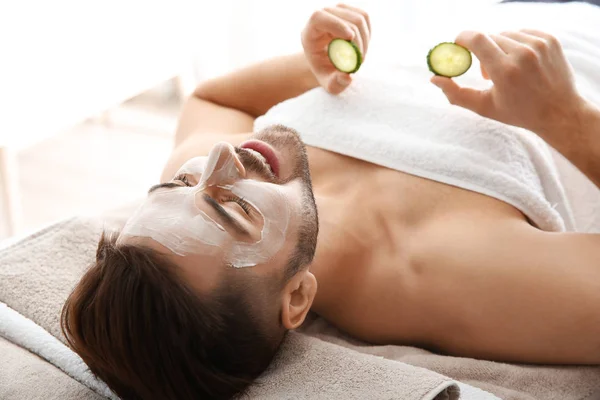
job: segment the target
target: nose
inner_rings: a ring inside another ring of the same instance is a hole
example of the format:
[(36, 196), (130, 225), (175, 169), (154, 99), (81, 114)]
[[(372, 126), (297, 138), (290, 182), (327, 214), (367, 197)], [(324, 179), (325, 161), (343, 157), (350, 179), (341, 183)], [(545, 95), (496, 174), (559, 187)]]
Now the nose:
[(234, 163), (234, 165), (239, 175), (242, 179), (246, 177), (246, 172), (245, 167), (244, 167), (235, 150), (234, 146), (228, 143), (224, 143), (227, 145), (228, 151), (230, 153)]
[(210, 186), (230, 184), (239, 179), (243, 179), (246, 175), (245, 169), (238, 157), (233, 146), (229, 143), (223, 142), (218, 142), (211, 150), (208, 157), (206, 168), (199, 185), (204, 188)]
[(219, 142), (214, 146), (213, 150), (218, 154), (218, 158), (215, 170), (215, 172), (219, 171), (228, 172), (230, 176), (237, 175), (239, 179), (244, 178), (246, 174), (245, 168), (241, 162), (235, 150), (234, 146), (229, 143), (225, 142)]

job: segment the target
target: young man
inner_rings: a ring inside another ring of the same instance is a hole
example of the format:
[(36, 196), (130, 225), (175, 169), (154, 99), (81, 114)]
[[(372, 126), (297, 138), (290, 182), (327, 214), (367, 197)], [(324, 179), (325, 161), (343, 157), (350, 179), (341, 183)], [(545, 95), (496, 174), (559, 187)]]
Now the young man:
[[(314, 12), (302, 34), (304, 53), (268, 61), (201, 84), (184, 107), (176, 137), (175, 148), (161, 179), (118, 236), (102, 236), (96, 261), (77, 286), (63, 309), (63, 329), (71, 345), (99, 377), (123, 398), (164, 399), (227, 398), (244, 390), (268, 365), (288, 330), (297, 328), (311, 309), (352, 335), (369, 342), (412, 344), (459, 356), (528, 363), (600, 364), (600, 235), (546, 232), (535, 227), (520, 210), (499, 199), (303, 144), (296, 132), (278, 124), (253, 134), (253, 121), (273, 106), (319, 86), (334, 95), (344, 92), (352, 83), (352, 77), (333, 69), (325, 50), (330, 40), (337, 37), (354, 41), (364, 55), (368, 50), (371, 26), (366, 12), (343, 5)], [(476, 54), (495, 86), (485, 93), (459, 87), (449, 79), (433, 79), (451, 101), (488, 117), (533, 130), (568, 157), (598, 184), (600, 177), (598, 166), (600, 111), (579, 96), (558, 41), (537, 30), (490, 35), (465, 31), (457, 40)], [(564, 136), (565, 131), (578, 137), (577, 145)]]

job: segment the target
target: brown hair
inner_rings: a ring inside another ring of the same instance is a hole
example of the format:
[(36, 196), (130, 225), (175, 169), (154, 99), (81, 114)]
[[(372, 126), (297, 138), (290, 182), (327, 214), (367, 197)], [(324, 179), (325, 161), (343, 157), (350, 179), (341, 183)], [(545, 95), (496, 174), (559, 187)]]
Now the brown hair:
[(81, 356), (95, 376), (102, 380), (122, 399), (197, 399), (201, 398), (224, 399), (242, 393), (266, 368), (275, 354), (285, 334), (283, 329), (265, 329), (265, 319), (258, 315), (247, 299), (246, 291), (224, 286), (207, 294), (197, 293), (177, 273), (177, 266), (153, 249), (130, 245), (116, 245), (116, 235), (109, 237), (103, 235), (99, 243), (95, 262), (84, 275), (65, 303), (61, 317), (61, 328), (71, 348)]

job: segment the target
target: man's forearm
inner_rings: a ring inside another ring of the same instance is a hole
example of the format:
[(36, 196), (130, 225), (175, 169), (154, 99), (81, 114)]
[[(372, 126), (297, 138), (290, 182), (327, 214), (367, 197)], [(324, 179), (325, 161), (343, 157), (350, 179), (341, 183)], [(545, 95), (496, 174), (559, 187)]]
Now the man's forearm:
[(219, 105), (240, 110), (254, 117), (262, 115), (273, 106), (285, 100), (299, 95), (317, 86), (318, 82), (311, 71), (308, 63), (303, 53), (279, 57), (262, 62), (205, 82), (199, 85), (193, 94), (197, 97)]
[(592, 181), (600, 188), (600, 108), (589, 102), (583, 101), (577, 112), (565, 119), (565, 123), (556, 125), (555, 132), (548, 135), (542, 135), (552, 138), (556, 138), (556, 143), (548, 142), (553, 146), (568, 159)]

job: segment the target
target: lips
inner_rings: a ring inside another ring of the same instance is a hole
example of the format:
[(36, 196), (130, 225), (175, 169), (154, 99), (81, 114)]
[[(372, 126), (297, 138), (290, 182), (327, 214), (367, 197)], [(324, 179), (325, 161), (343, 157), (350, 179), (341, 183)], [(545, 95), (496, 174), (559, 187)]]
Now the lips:
[(271, 169), (273, 173), (276, 177), (279, 177), (279, 160), (276, 154), (274, 149), (268, 144), (264, 142), (259, 140), (253, 139), (243, 143), (238, 147), (242, 148), (252, 150), (262, 155)]

